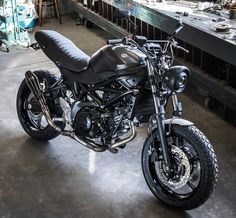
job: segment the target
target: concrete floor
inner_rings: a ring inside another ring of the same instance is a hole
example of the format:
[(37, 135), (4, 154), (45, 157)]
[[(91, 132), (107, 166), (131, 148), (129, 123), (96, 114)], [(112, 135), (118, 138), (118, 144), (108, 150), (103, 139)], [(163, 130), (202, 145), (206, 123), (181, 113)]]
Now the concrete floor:
[[(146, 185), (142, 174), (140, 161), (142, 145), (146, 136), (146, 128), (140, 128), (138, 137), (116, 156), (108, 152), (102, 153), (95, 153), (83, 147), (71, 139), (61, 136), (45, 144), (35, 141), (25, 134), (18, 121), (16, 113), (15, 104), (17, 89), (24, 76), (24, 71), (45, 68), (57, 73), (55, 66), (46, 58), (42, 52), (20, 47), (12, 47), (10, 53), (0, 52), (0, 61), (1, 65), (0, 76), (0, 188), (0, 217), (20, 217), (24, 218), (31, 217), (143, 217), (236, 217), (236, 200), (235, 196), (236, 190), (236, 129), (214, 114), (208, 111), (194, 100), (185, 95), (181, 96), (184, 107), (184, 117), (193, 121), (208, 137), (214, 146), (217, 154), (220, 168), (219, 180), (215, 191), (210, 199), (200, 208), (189, 211), (182, 211), (169, 209), (160, 204), (151, 193)], [(82, 26), (76, 26), (74, 21), (68, 18), (63, 18), (63, 25), (58, 25), (54, 19), (48, 21), (44, 28), (57, 30), (73, 40), (84, 51), (91, 54), (105, 44), (105, 39), (109, 35), (98, 29), (87, 29)]]

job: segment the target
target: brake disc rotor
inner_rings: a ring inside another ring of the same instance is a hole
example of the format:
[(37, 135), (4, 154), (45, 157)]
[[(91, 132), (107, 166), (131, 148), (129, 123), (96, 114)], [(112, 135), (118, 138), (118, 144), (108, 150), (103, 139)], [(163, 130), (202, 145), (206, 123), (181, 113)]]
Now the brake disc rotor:
[(177, 156), (180, 162), (180, 164), (179, 164), (183, 170), (182, 171), (181, 175), (178, 175), (178, 180), (168, 178), (168, 176), (166, 176), (165, 172), (163, 169), (163, 161), (156, 161), (155, 164), (155, 169), (158, 176), (158, 177), (163, 184), (171, 189), (179, 189), (183, 187), (188, 181), (190, 176), (190, 171), (191, 169), (190, 164), (188, 158), (184, 152), (179, 147), (172, 145), (171, 148), (171, 152), (172, 156)]

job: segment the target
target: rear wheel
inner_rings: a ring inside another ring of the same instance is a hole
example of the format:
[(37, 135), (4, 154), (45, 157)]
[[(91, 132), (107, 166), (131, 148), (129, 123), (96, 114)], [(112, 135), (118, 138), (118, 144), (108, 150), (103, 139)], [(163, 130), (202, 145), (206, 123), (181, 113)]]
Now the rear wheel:
[[(36, 99), (33, 94), (30, 90), (25, 80), (26, 79), (24, 79), (21, 84), (18, 91), (16, 104), (17, 108), (17, 112), (19, 120), (23, 128), (26, 132), (29, 135), (33, 138), (44, 141), (50, 140), (58, 136), (60, 133), (50, 126), (48, 124), (39, 106)], [(57, 80), (55, 76), (47, 71), (34, 71), (35, 75), (39, 78), (39, 83), (43, 84), (43, 81), (47, 81), (44, 83), (48, 86), (49, 86), (53, 85)], [(37, 105), (37, 103), (39, 108), (38, 110), (31, 110), (31, 105)]]
[(162, 202), (170, 206), (185, 209), (190, 209), (198, 207), (208, 199), (215, 186), (217, 179), (218, 167), (216, 157), (213, 148), (206, 137), (194, 126), (182, 126), (174, 125), (171, 133), (167, 138), (171, 153), (172, 171), (167, 173), (162, 155), (160, 143), (157, 136), (157, 132), (154, 132), (146, 141), (143, 148), (142, 157), (142, 166), (145, 179), (150, 189), (157, 198)]

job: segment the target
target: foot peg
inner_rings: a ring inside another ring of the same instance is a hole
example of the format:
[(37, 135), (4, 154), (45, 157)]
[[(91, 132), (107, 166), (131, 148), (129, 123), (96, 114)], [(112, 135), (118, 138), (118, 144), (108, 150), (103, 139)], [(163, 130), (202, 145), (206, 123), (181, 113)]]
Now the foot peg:
[(112, 148), (108, 148), (108, 149), (111, 153), (116, 154), (118, 153), (118, 149)]

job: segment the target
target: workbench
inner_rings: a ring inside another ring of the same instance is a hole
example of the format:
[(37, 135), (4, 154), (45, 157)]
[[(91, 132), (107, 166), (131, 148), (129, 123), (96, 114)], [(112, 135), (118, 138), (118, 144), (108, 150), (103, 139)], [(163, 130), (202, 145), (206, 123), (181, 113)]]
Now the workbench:
[[(179, 43), (190, 51), (188, 55), (181, 52), (176, 53), (176, 59), (178, 63), (187, 65), (191, 68), (192, 74), (192, 84), (199, 88), (205, 95), (207, 99), (211, 98), (216, 99), (224, 104), (226, 110), (229, 108), (236, 111), (236, 47), (235, 40), (228, 39), (235, 34), (236, 29), (231, 29), (228, 33), (219, 33), (215, 32), (215, 25), (217, 22), (212, 21), (220, 18), (226, 18), (229, 16), (227, 10), (221, 10), (219, 15), (202, 11), (200, 11), (197, 3), (182, 1), (172, 1), (151, 3), (147, 4), (147, 1), (139, 0), (102, 0), (93, 4), (92, 1), (88, 0), (86, 5), (79, 3), (75, 0), (70, 0), (78, 13), (83, 15), (84, 17), (117, 37), (121, 37), (132, 31), (125, 21), (115, 21), (112, 15), (118, 9), (123, 9), (130, 10), (132, 15), (131, 19), (138, 27), (138, 34), (144, 35), (151, 39), (166, 39), (167, 36), (172, 33), (181, 18), (184, 24), (184, 28), (177, 36)], [(223, 22), (229, 24), (234, 28), (236, 28), (236, 20), (227, 20)], [(189, 16), (184, 16), (184, 12), (186, 12)]]

